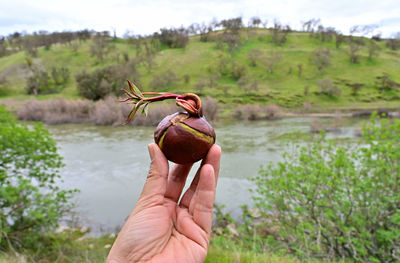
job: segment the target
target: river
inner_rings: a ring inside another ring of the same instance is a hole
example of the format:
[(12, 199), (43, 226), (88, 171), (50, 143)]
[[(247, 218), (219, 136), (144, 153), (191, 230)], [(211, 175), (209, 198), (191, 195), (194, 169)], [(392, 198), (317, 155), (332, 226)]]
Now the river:
[[(65, 125), (47, 126), (57, 142), (59, 147), (59, 153), (63, 156), (65, 165), (61, 172), (64, 181), (63, 186), (67, 188), (76, 188), (81, 191), (75, 195), (75, 200), (77, 205), (76, 209), (80, 224), (89, 227), (93, 233), (100, 233), (117, 231), (131, 211), (137, 201), (145, 180), (150, 162), (146, 146), (153, 141), (154, 127), (118, 127), (69, 124)], [(222, 148), (221, 170), (217, 187), (216, 204), (225, 205), (225, 212), (229, 212), (235, 218), (240, 218), (240, 206), (244, 204), (252, 204), (251, 194), (249, 190), (253, 185), (248, 179), (256, 175), (262, 165), (266, 165), (270, 162), (276, 163), (287, 146), (281, 138), (287, 133), (298, 131), (307, 133), (315, 120), (311, 118), (287, 118), (273, 121), (239, 122), (222, 123), (215, 125), (217, 137), (217, 142)], [(361, 119), (341, 119), (341, 127), (339, 131), (328, 135), (332, 137), (354, 137), (361, 124)], [(318, 119), (320, 124), (329, 127), (335, 120), (331, 118)], [(190, 175), (187, 185), (192, 180), (194, 173), (200, 164), (196, 164)]]

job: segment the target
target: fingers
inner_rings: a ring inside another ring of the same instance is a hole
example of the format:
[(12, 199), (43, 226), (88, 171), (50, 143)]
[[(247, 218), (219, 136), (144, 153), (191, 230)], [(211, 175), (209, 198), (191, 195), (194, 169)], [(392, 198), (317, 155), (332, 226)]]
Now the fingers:
[(174, 165), (169, 175), (168, 179), (167, 188), (165, 194), (165, 198), (169, 198), (171, 200), (175, 202), (178, 202), (180, 196), (185, 185), (187, 177), (193, 164), (183, 165), (175, 164), (177, 165)]
[[(205, 164), (201, 169), (199, 182), (194, 196), (193, 197), (193, 209), (192, 213), (194, 222), (198, 225), (208, 234), (211, 232), (212, 221), (213, 211), (213, 207), (215, 195), (216, 186), (215, 182), (215, 175), (214, 171), (213, 166), (209, 164)], [(191, 213), (190, 209), (188, 213)]]
[(145, 185), (144, 186), (141, 194), (140, 199), (146, 199), (153, 196), (161, 196), (163, 197), (166, 191), (167, 184), (167, 180), (169, 168), (167, 159), (156, 144), (154, 143), (148, 145), (148, 149), (151, 160), (150, 168)]
[(192, 182), (188, 190), (186, 191), (181, 200), (180, 205), (188, 208), (198, 185), (199, 181), (201, 174), (200, 176), (201, 167), (205, 165), (206, 164), (210, 164), (213, 168), (214, 172), (215, 184), (216, 186), (220, 168), (221, 148), (217, 145), (213, 145), (209, 151), (206, 157), (203, 161)]

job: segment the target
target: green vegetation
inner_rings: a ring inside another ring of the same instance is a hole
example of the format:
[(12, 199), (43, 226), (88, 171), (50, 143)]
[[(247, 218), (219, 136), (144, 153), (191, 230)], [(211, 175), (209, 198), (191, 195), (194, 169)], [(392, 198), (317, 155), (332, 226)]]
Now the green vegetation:
[(0, 227), (0, 250), (8, 249), (17, 250), (24, 248), (35, 250), (45, 249), (47, 247), (45, 234), (53, 230), (58, 224), (60, 219), (67, 213), (71, 206), (69, 200), (73, 194), (73, 190), (64, 190), (59, 188), (58, 183), (60, 178), (59, 170), (62, 166), (62, 158), (58, 155), (56, 146), (48, 131), (43, 128), (41, 124), (36, 124), (31, 127), (17, 122), (13, 115), (0, 106)]
[[(28, 262), (47, 263), (57, 262), (62, 263), (72, 263), (79, 262), (83, 263), (100, 262), (105, 262), (110, 249), (115, 239), (115, 235), (107, 235), (97, 238), (84, 237), (85, 234), (76, 229), (70, 229), (60, 233), (52, 235), (52, 244), (45, 250), (35, 252), (29, 251), (10, 252), (4, 253), (0, 252), (0, 263), (24, 263)], [(277, 255), (265, 253), (260, 253), (250, 250), (244, 250), (239, 247), (234, 247), (237, 249), (227, 249), (226, 245), (219, 240), (218, 242), (211, 241), (207, 258), (205, 262), (210, 263), (218, 262), (219, 263), (230, 263), (235, 262), (246, 263), (263, 263), (267, 262), (276, 263), (297, 263), (301, 261), (291, 256)], [(324, 261), (318, 260), (311, 260), (310, 262), (318, 263)], [(226, 242), (231, 243), (227, 239)]]
[[(238, 28), (226, 22), (225, 30), (208, 32), (206, 40), (202, 34), (186, 39), (183, 29), (177, 30), (165, 30), (158, 37), (140, 38), (116, 39), (98, 34), (85, 41), (76, 39), (64, 44), (60, 43), (37, 48), (36, 58), (27, 51), (20, 51), (9, 54), (0, 58), (0, 96), (19, 98), (28, 98), (27, 91), (36, 85), (48, 84), (49, 88), (43, 90), (42, 94), (56, 92), (52, 97), (59, 96), (76, 98), (82, 95), (92, 99), (100, 99), (105, 91), (118, 93), (119, 88), (123, 88), (127, 85), (110, 77), (109, 72), (122, 79), (128, 78), (135, 81), (142, 90), (173, 91), (177, 93), (194, 92), (204, 96), (210, 96), (217, 99), (224, 109), (231, 108), (239, 104), (259, 104), (264, 105), (272, 103), (286, 108), (299, 109), (306, 103), (312, 106), (312, 110), (319, 111), (337, 109), (350, 109), (386, 107), (395, 108), (400, 107), (400, 76), (398, 72), (400, 65), (400, 53), (386, 46), (387, 41), (339, 35), (322, 36), (316, 33), (291, 31), (277, 26), (271, 29), (251, 28)], [(32, 76), (32, 67), (39, 68), (36, 81), (27, 82), (28, 76)], [(93, 86), (102, 87), (98, 93), (93, 95)], [(81, 82), (90, 88), (90, 92), (85, 92)], [(68, 73), (63, 82), (60, 72)], [(50, 95), (40, 95), (48, 99)], [(27, 61), (33, 62), (31, 67)]]
[[(221, 31), (206, 30), (189, 38), (185, 29), (163, 30), (159, 36), (118, 39), (105, 34), (85, 32), (84, 37), (75, 39), (63, 33), (66, 41), (30, 46), (33, 36), (23, 36), (25, 47), (11, 46), (0, 58), (0, 97), (19, 100), (35, 97), (44, 100), (57, 97), (56, 101), (33, 102), (22, 107), (20, 118), (27, 120), (46, 120), (50, 123), (59, 123), (68, 118), (73, 122), (86, 122), (88, 117), (98, 124), (119, 124), (129, 110), (126, 106), (116, 106), (116, 97), (110, 97), (96, 102), (76, 100), (83, 97), (93, 100), (100, 100), (110, 93), (119, 94), (119, 88), (125, 88), (124, 79), (133, 80), (144, 91), (170, 91), (176, 93), (194, 92), (205, 97), (212, 116), (216, 115), (218, 104), (224, 111), (222, 116), (233, 116), (238, 119), (278, 118), (281, 114), (279, 106), (297, 110), (318, 111), (346, 109), (400, 108), (400, 57), (398, 41), (345, 36), (329, 31), (296, 32), (277, 24), (272, 28), (242, 28), (239, 18), (220, 22)], [(296, 262), (302, 260), (319, 262), (316, 258), (331, 260), (344, 259), (369, 262), (385, 262), (398, 261), (400, 257), (400, 183), (400, 120), (378, 120), (373, 116), (369, 125), (365, 126), (359, 143), (312, 138), (312, 144), (305, 147), (294, 144), (282, 163), (265, 167), (254, 180), (257, 187), (254, 193), (256, 208), (243, 207), (243, 220), (239, 224), (216, 208), (216, 223), (207, 262)], [(71, 207), (70, 199), (73, 192), (58, 188), (59, 172), (62, 161), (48, 132), (39, 124), (28, 126), (20, 123), (2, 107), (0, 108), (0, 262), (22, 262), (15, 253), (21, 253), (24, 259), (33, 262), (100, 262), (104, 260), (115, 237), (87, 238), (82, 231), (72, 229), (56, 234), (54, 229)], [(169, 108), (161, 106), (151, 122), (157, 123)], [(63, 98), (77, 99), (72, 102)]]
[[(317, 257), (336, 258), (350, 258), (357, 261), (368, 262), (394, 262), (400, 258), (400, 138), (400, 120), (379, 119), (372, 115), (370, 123), (363, 128), (362, 136), (357, 145), (342, 141), (326, 140), (323, 136), (306, 147), (297, 145), (294, 151), (285, 155), (284, 161), (261, 170), (259, 176), (253, 178), (257, 186), (255, 192), (256, 207), (260, 209), (261, 219), (255, 220), (250, 216), (245, 222), (252, 226), (246, 228), (247, 234), (261, 246), (267, 245), (272, 250), (291, 252), (304, 259)], [(257, 233), (264, 233), (265, 238), (261, 237)], [(244, 216), (251, 214), (245, 210)]]

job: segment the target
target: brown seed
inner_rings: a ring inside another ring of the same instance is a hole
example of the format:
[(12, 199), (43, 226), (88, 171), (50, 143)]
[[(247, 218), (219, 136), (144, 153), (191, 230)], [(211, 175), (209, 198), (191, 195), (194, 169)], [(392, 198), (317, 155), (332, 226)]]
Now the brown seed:
[(215, 142), (215, 134), (214, 130), (204, 117), (191, 116), (186, 113), (175, 113), (164, 118), (159, 124), (155, 131), (154, 135), (155, 141), (168, 159), (169, 160), (175, 163), (182, 164), (187, 164), (196, 162), (204, 158), (211, 147)]

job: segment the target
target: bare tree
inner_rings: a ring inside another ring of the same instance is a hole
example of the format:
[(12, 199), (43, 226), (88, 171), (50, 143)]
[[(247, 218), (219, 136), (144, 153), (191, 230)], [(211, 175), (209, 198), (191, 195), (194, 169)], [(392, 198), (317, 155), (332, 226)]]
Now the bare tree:
[(332, 41), (333, 37), (334, 36), (336, 35), (336, 31), (335, 28), (331, 27), (326, 27), (326, 28), (319, 24), (317, 32), (317, 37), (318, 35), (321, 41), (321, 42)]
[(231, 55), (234, 50), (234, 49), (239, 48), (241, 45), (240, 30), (243, 26), (242, 20), (241, 16), (236, 18), (226, 20), (222, 20), (218, 25), (223, 27), (224, 31), (224, 32), (221, 37), (220, 37), (222, 41), (228, 45), (228, 50)]
[(146, 68), (149, 73), (151, 72), (155, 64), (154, 57), (155, 59), (155, 53), (152, 48), (148, 41), (143, 41), (143, 42), (145, 49), (145, 54), (143, 58), (145, 65)]
[(1, 36), (0, 37), (0, 57), (7, 55), (7, 47), (5, 37)]
[(255, 16), (251, 18), (250, 19), (250, 24), (255, 27), (259, 27), (259, 26), (262, 22), (260, 18), (256, 16)]
[(386, 43), (387, 47), (391, 49), (391, 50), (395, 50), (400, 49), (400, 32), (398, 32), (392, 36), (392, 38), (387, 39), (387, 41)]
[(336, 32), (335, 37), (335, 45), (337, 49), (339, 49), (341, 45), (344, 41), (345, 40), (345, 36), (339, 32)]
[(381, 49), (381, 47), (374, 41), (376, 40), (371, 39), (368, 44), (368, 57), (370, 60), (374, 57), (378, 57), (379, 56), (379, 52)]
[(366, 36), (374, 32), (379, 26), (374, 24), (370, 24), (372, 25), (356, 25), (350, 28), (350, 31), (351, 35), (356, 34), (360, 34), (364, 36)]
[(257, 79), (251, 78), (248, 76), (244, 76), (239, 79), (237, 84), (239, 88), (243, 89), (244, 91), (249, 93), (252, 92), (258, 91), (258, 86), (259, 84)]
[(312, 53), (312, 60), (316, 66), (320, 74), (323, 74), (323, 69), (330, 65), (331, 65), (330, 56), (330, 49), (328, 48), (321, 48), (323, 47), (315, 49)]
[(362, 46), (365, 45), (364, 41), (360, 38), (358, 38), (350, 37), (348, 41), (349, 45), (349, 52), (350, 62), (353, 63), (358, 63), (360, 58), (360, 56), (359, 51), (360, 51)]
[(290, 33), (291, 30), (289, 26), (287, 24), (286, 26), (282, 26), (279, 22), (275, 20), (274, 22), (274, 26), (272, 29), (272, 41), (277, 45), (281, 45), (285, 43), (286, 42), (288, 33)]
[(322, 95), (323, 94), (327, 94), (325, 95), (339, 97), (341, 94), (341, 89), (337, 87), (334, 83), (330, 78), (326, 78), (318, 81), (318, 86), (320, 87)]
[(310, 33), (310, 36), (312, 36), (316, 30), (316, 29), (320, 24), (320, 19), (317, 19), (313, 18), (307, 21), (303, 22), (302, 21), (303, 30)]
[(263, 21), (262, 24), (263, 28), (267, 28), (268, 24), (268, 20), (267, 19)]
[(107, 55), (116, 47), (110, 44), (110, 38), (108, 34), (103, 32), (104, 33), (97, 33), (93, 39), (92, 45), (90, 47), (90, 51), (92, 56), (96, 56), (98, 60), (102, 62)]
[(250, 62), (250, 66), (254, 66), (253, 67), (257, 66), (258, 61), (262, 60), (263, 54), (263, 53), (260, 49), (256, 48), (251, 50), (250, 50), (247, 55), (251, 63)]
[(268, 68), (268, 72), (272, 74), (277, 63), (279, 63), (283, 58), (283, 56), (278, 52), (274, 51), (270, 51), (266, 57), (264, 63)]

